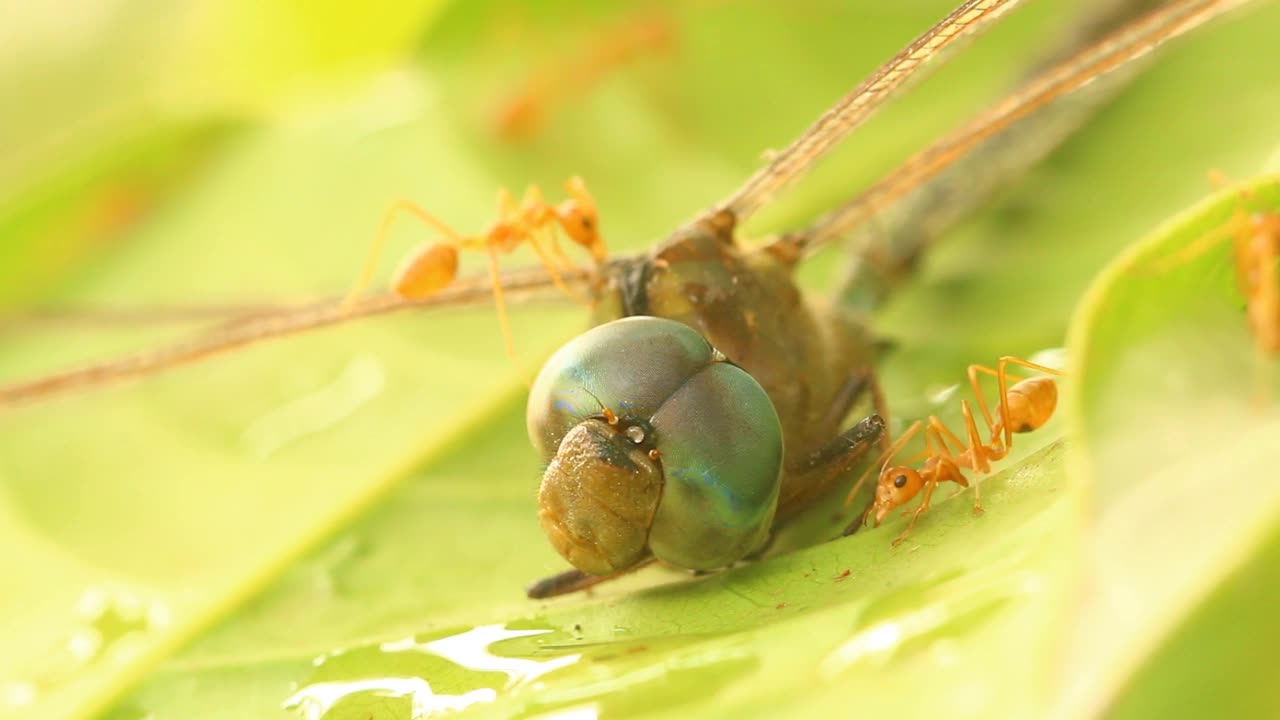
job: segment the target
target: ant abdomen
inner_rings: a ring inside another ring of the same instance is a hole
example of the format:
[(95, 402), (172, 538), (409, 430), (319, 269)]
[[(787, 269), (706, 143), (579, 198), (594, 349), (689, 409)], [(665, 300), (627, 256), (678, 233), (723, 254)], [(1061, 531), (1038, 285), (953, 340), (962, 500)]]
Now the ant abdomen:
[(1010, 428), (1014, 433), (1025, 433), (1039, 429), (1051, 418), (1056, 408), (1058, 394), (1056, 382), (1050, 377), (1035, 377), (1022, 380), (1008, 389), (1007, 405)]
[(438, 242), (407, 258), (397, 272), (393, 284), (393, 290), (398, 296), (408, 299), (421, 299), (429, 296), (449, 285), (456, 277), (458, 265), (458, 250), (452, 246)]

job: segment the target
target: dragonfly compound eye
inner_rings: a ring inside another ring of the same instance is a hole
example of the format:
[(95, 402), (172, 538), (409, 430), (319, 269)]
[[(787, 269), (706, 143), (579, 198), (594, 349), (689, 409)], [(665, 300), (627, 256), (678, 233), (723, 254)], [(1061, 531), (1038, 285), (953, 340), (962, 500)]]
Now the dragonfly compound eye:
[[(626, 569), (650, 554), (668, 563), (693, 570), (726, 567), (759, 547), (767, 536), (777, 504), (783, 458), (782, 429), (776, 411), (763, 389), (747, 372), (723, 359), (700, 334), (682, 323), (654, 317), (632, 317), (605, 323), (577, 337), (556, 352), (539, 373), (530, 394), (527, 417), (530, 440), (549, 462), (539, 491), (539, 515), (544, 530), (560, 554), (581, 571), (599, 575)], [(618, 418), (608, 423), (606, 409)]]

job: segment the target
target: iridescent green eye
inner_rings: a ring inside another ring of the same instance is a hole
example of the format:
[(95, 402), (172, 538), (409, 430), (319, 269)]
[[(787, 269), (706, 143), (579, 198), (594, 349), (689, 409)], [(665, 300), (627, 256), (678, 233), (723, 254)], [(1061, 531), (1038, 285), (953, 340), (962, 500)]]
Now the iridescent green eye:
[(783, 457), (782, 429), (776, 411), (761, 386), (746, 372), (725, 360), (696, 331), (678, 322), (654, 317), (631, 317), (598, 326), (567, 343), (545, 364), (531, 391), (527, 415), (530, 440), (550, 462), (541, 486), (539, 505), (543, 527), (559, 552), (582, 571), (598, 575), (625, 569), (650, 553), (671, 564), (696, 570), (726, 567), (760, 546), (766, 538), (777, 503)]

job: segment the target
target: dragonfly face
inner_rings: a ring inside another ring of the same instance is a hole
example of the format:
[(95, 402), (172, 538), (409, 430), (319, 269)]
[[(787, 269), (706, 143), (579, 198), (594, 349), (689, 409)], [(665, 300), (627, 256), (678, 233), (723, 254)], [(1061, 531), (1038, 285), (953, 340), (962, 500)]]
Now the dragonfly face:
[[(779, 508), (784, 517), (815, 497), (837, 476), (827, 463), (804, 462), (836, 437), (853, 402), (870, 379), (871, 344), (866, 333), (852, 318), (837, 311), (821, 311), (807, 303), (792, 280), (793, 259), (764, 248), (748, 251), (737, 248), (729, 223), (693, 225), (646, 255), (614, 265), (595, 315), (602, 324), (564, 346), (545, 366), (530, 394), (529, 427), (534, 444), (550, 462), (540, 493), (542, 525), (562, 555), (582, 571), (599, 576), (627, 569), (649, 554), (677, 566), (701, 570), (725, 567), (761, 547)], [(873, 420), (837, 462), (849, 463), (869, 447), (881, 426)]]
[(679, 567), (704, 570), (726, 567), (759, 547), (766, 538), (775, 513), (783, 464), (783, 430), (771, 400), (745, 370), (729, 362), (694, 330), (681, 323), (650, 316), (632, 316), (598, 326), (565, 345), (545, 365), (530, 393), (528, 420), (531, 440), (549, 462), (538, 497), (543, 528), (558, 551), (578, 569), (599, 576), (628, 569), (649, 554)]

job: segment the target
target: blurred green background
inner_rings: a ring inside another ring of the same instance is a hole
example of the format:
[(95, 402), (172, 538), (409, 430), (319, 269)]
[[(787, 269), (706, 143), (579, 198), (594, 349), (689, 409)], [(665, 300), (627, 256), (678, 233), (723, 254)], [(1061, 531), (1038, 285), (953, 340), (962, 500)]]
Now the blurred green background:
[[(891, 713), (898, 717), (1276, 716), (1267, 655), (1279, 637), (1268, 615), (1277, 584), (1280, 425), (1274, 405), (1255, 404), (1254, 358), (1225, 246), (1167, 274), (1146, 268), (1224, 222), (1241, 198), (1231, 191), (1200, 205), (1209, 168), (1255, 179), (1278, 146), (1280, 9), (1257, 4), (1172, 46), (1083, 132), (939, 245), (873, 322), (897, 347), (883, 367), (895, 421), (953, 409), (930, 401), (971, 363), (1069, 345), (1065, 411), (983, 487), (988, 514), (974, 519), (966, 498), (940, 503), (903, 548), (888, 546), (900, 523), (700, 580), (652, 569), (588, 596), (535, 604), (521, 598), (524, 583), (562, 568), (538, 530), (533, 500), (541, 463), (523, 437), (523, 389), (537, 362), (586, 323), (572, 302), (523, 305), (512, 314), (518, 361), (506, 359), (491, 308), (458, 309), (364, 322), (258, 347), (149, 379), (0, 410), (0, 718), (406, 718), (456, 713), (469, 717), (797, 716)], [(555, 200), (566, 177), (582, 175), (599, 201), (605, 238), (615, 250), (643, 248), (724, 195), (870, 71), (951, 9), (948, 0), (601, 2), (195, 2), (89, 1), (69, 7), (8, 6), (0, 43), (0, 383), (186, 337), (210, 321), (190, 309), (285, 303), (345, 290), (389, 201), (407, 196), (465, 231), (490, 221), (497, 188), (538, 183)], [(871, 123), (808, 180), (746, 228), (749, 237), (804, 224), (1006, 90), (1081, 12), (1077, 2), (1039, 0), (1016, 12)], [(830, 287), (843, 262), (835, 250), (806, 264), (803, 279), (817, 293)], [(847, 521), (816, 511), (800, 538), (830, 537)], [(393, 235), (393, 258), (424, 240), (421, 229), (405, 222)], [(1260, 179), (1252, 202), (1277, 208), (1274, 181)]]

